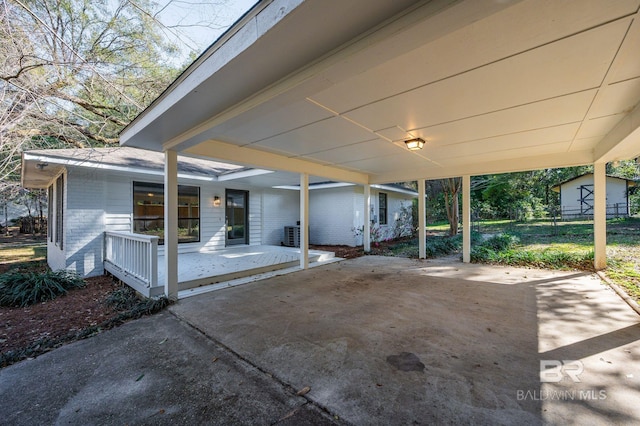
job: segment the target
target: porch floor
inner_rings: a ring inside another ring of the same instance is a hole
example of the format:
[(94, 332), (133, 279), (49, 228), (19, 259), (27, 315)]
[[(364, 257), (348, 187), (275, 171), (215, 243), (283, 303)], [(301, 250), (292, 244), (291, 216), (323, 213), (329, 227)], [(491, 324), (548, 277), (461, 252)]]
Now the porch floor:
[[(300, 261), (300, 248), (260, 245), (258, 246), (239, 246), (213, 252), (204, 252), (182, 253), (178, 255), (178, 275), (179, 289), (184, 290), (237, 279), (264, 273), (298, 266)], [(334, 252), (309, 250), (309, 262), (325, 262), (335, 258)], [(164, 286), (166, 279), (166, 269), (164, 261), (164, 255), (159, 255), (158, 260), (158, 286)]]

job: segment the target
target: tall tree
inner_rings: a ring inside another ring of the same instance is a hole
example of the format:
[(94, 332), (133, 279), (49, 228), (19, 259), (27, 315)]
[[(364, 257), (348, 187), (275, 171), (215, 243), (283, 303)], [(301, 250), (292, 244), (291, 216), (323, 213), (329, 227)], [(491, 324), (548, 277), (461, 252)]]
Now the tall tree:
[[(117, 144), (119, 132), (163, 91), (183, 67), (178, 58), (183, 56), (175, 46), (176, 36), (169, 39), (166, 35), (179, 36), (174, 29), (186, 24), (182, 21), (175, 22), (172, 28), (161, 23), (159, 15), (173, 0), (166, 0), (161, 4), (148, 0), (0, 0), (0, 180), (16, 181), (19, 174), (19, 155), (22, 150), (32, 148), (105, 146)], [(214, 2), (207, 6), (218, 7), (221, 2)]]
[(457, 235), (458, 231), (459, 217), (459, 193), (461, 189), (461, 178), (449, 178), (440, 180), (443, 192), (447, 217), (449, 224), (449, 235), (452, 236)]

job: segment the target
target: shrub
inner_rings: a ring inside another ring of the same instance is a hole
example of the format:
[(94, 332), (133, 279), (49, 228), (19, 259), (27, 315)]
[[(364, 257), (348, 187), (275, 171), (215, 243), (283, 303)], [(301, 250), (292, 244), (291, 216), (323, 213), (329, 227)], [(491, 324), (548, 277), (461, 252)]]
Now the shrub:
[(503, 233), (491, 237), (484, 242), (479, 245), (490, 249), (494, 251), (502, 251), (513, 247), (519, 243), (520, 241), (518, 237), (514, 235)]
[(131, 288), (127, 286), (123, 286), (109, 295), (105, 301), (106, 304), (117, 311), (123, 311), (112, 319), (113, 324), (103, 324), (102, 327), (106, 326), (110, 327), (118, 324), (130, 319), (136, 319), (146, 315), (150, 315), (160, 311), (172, 302), (166, 297), (155, 298), (142, 298)]
[(395, 219), (392, 230), (390, 235), (392, 239), (398, 239), (402, 237), (411, 236), (415, 234), (415, 229), (417, 229), (413, 227), (413, 216), (412, 205), (406, 205), (403, 203), (400, 208)]
[(53, 299), (66, 293), (69, 289), (82, 287), (86, 284), (77, 274), (63, 270), (53, 272), (49, 271), (40, 273), (30, 272), (10, 272), (0, 275), (0, 306), (18, 306), (22, 307)]
[(558, 249), (525, 249), (519, 245), (519, 239), (515, 236), (507, 234), (499, 234), (474, 247), (471, 253), (471, 260), (474, 262), (482, 262), (515, 266), (527, 266), (552, 269), (576, 269), (589, 270), (593, 268), (593, 251), (580, 252), (566, 251)]
[[(447, 236), (443, 237), (429, 237), (426, 241), (426, 257), (430, 258), (452, 254), (460, 250), (462, 241), (461, 235), (451, 237)], [(414, 258), (419, 258), (419, 248), (417, 239), (412, 239), (411, 241), (400, 243), (390, 248), (394, 256)]]

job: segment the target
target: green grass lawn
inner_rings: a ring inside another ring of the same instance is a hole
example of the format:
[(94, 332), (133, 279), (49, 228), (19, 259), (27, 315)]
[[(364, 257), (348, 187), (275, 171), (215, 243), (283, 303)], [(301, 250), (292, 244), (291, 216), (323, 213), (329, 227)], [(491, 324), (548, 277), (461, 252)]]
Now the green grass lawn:
[[(574, 269), (593, 270), (593, 220), (568, 221), (537, 220), (525, 222), (518, 222), (507, 220), (486, 220), (473, 224), (473, 230), (486, 239), (493, 235), (508, 234), (515, 238), (508, 247), (501, 247), (497, 250), (478, 248), (482, 243), (480, 238), (475, 239), (472, 246), (472, 252), (476, 254), (476, 261), (496, 263), (518, 266), (530, 266), (553, 269)], [(627, 291), (635, 300), (640, 301), (640, 217), (611, 219), (607, 221), (607, 253), (608, 267), (604, 272), (609, 279)], [(439, 222), (426, 226), (432, 241), (445, 237), (449, 227), (447, 222)]]
[(0, 245), (0, 264), (10, 264), (45, 260), (47, 250), (46, 245), (38, 244), (27, 245), (16, 247)]

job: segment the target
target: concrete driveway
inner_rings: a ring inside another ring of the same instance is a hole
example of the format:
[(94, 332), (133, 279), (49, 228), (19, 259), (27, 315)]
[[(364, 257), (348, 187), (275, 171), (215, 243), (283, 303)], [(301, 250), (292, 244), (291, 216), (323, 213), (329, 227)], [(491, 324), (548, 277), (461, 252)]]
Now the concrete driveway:
[(181, 300), (170, 311), (134, 322), (0, 371), (0, 424), (343, 424), (639, 424), (640, 416), (640, 317), (591, 273), (559, 272), (368, 256)]
[(306, 398), (335, 416), (354, 424), (430, 424), (437, 423), (474, 424), (607, 424), (640, 423), (640, 317), (592, 273), (559, 272), (368, 256), (184, 300), (171, 308), (172, 312), (254, 365), (295, 389), (310, 388)]

